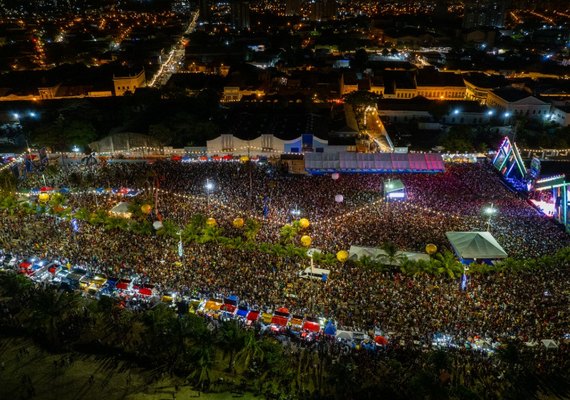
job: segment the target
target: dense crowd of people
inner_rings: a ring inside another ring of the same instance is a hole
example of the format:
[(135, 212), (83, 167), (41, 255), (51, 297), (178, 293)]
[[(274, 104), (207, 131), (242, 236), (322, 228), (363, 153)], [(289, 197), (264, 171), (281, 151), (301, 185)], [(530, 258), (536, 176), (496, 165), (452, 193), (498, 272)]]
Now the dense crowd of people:
[[(495, 340), (515, 337), (525, 342), (553, 338), (558, 340), (568, 333), (568, 311), (564, 304), (570, 282), (568, 271), (560, 267), (516, 274), (472, 275), (466, 291), (461, 291), (459, 281), (445, 277), (414, 277), (362, 268), (351, 263), (334, 265), (327, 283), (298, 278), (297, 273), (308, 265), (308, 259), (271, 255), (255, 250), (234, 249), (211, 243), (186, 245), (182, 265), (178, 264), (177, 239), (152, 235), (142, 238), (131, 232), (105, 229), (82, 222), (77, 233), (68, 221), (44, 215), (22, 215), (1, 218), (0, 233), (3, 249), (24, 256), (32, 253), (44, 258), (61, 260), (112, 276), (138, 276), (157, 285), (159, 290), (174, 289), (189, 295), (237, 295), (251, 306), (277, 308), (286, 305), (293, 313), (333, 317), (340, 327), (360, 331), (380, 329), (397, 344), (430, 343), (437, 332), (451, 335), (456, 341), (478, 336)], [(142, 164), (116, 164), (93, 170), (77, 171), (46, 177), (52, 186), (91, 187), (146, 187), (150, 193), (158, 180), (162, 189), (179, 195), (159, 193), (159, 209), (166, 218), (185, 224), (195, 212), (213, 216), (228, 227), (234, 217), (251, 213), (264, 222), (258, 241), (277, 241), (279, 228), (291, 218), (290, 210), (297, 207), (312, 223), (309, 232), (316, 246), (328, 249), (347, 249), (351, 244), (374, 245), (390, 240), (403, 250), (421, 250), (429, 242), (444, 246), (445, 231), (484, 229), (487, 221), (481, 214), (482, 208), (492, 202), (501, 212), (491, 223), (492, 230), (508, 253), (526, 257), (550, 254), (568, 244), (567, 235), (551, 221), (541, 216), (522, 199), (507, 190), (486, 165), (450, 165), (445, 173), (434, 175), (392, 175), (405, 183), (408, 199), (402, 202), (384, 202), (381, 188), (385, 175), (346, 175), (335, 181), (329, 176), (283, 176), (270, 167), (228, 163), (179, 164), (164, 162), (149, 166)], [(82, 196), (71, 196), (70, 204), (76, 207), (94, 205), (93, 193)], [(112, 206), (117, 198), (106, 196), (97, 201), (100, 207)], [(209, 199), (204, 187), (206, 178), (215, 184)], [(344, 195), (344, 203), (335, 203), (334, 196), (339, 193)]]
[[(25, 182), (28, 188), (44, 186), (98, 188), (118, 188), (122, 187), (144, 189), (150, 202), (158, 201), (158, 211), (165, 217), (183, 226), (197, 213), (215, 217), (222, 227), (230, 228), (233, 218), (253, 216), (263, 222), (259, 240), (274, 241), (279, 240), (279, 229), (286, 223), (301, 217), (307, 218), (312, 222), (308, 234), (312, 236), (314, 246), (330, 251), (347, 249), (352, 245), (377, 246), (385, 242), (393, 242), (400, 250), (423, 251), (427, 243), (434, 243), (440, 247), (449, 247), (444, 233), (451, 231), (486, 230), (488, 219), (483, 210), (492, 204), (498, 212), (492, 217), (490, 227), (493, 234), (510, 256), (535, 257), (552, 253), (570, 243), (562, 228), (543, 216), (523, 198), (507, 189), (492, 168), (485, 164), (462, 164), (448, 165), (445, 173), (437, 174), (361, 175), (343, 174), (336, 181), (329, 176), (298, 176), (280, 173), (278, 169), (266, 164), (261, 165), (232, 162), (208, 162), (185, 164), (173, 162), (157, 162), (151, 165), (143, 163), (118, 163), (97, 167), (69, 167), (49, 176), (34, 176)], [(386, 202), (383, 195), (383, 183), (388, 179), (401, 179), (405, 187), (407, 200)], [(88, 196), (82, 201), (93, 206), (98, 204), (96, 198)], [(339, 203), (334, 199), (337, 194), (343, 195), (343, 201)], [(156, 187), (161, 189), (156, 197)], [(207, 190), (206, 182), (212, 184)]]

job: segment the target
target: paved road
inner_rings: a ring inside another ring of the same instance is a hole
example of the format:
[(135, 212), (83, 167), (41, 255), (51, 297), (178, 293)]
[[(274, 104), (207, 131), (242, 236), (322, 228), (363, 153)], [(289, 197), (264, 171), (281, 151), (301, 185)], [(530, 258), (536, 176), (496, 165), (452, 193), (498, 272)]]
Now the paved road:
[(384, 152), (389, 152), (393, 151), (392, 146), (382, 122), (378, 115), (378, 110), (375, 108), (369, 108), (365, 113), (367, 132), (371, 139), (375, 141), (379, 148), (379, 151)]
[[(177, 72), (184, 61), (185, 57), (185, 47), (182, 43), (182, 37), (180, 37), (174, 45), (167, 58), (150, 82), (149, 87), (160, 87), (166, 84), (172, 75)], [(195, 30), (198, 19), (199, 13), (197, 10), (192, 16), (192, 18), (188, 26), (183, 35), (191, 34)]]

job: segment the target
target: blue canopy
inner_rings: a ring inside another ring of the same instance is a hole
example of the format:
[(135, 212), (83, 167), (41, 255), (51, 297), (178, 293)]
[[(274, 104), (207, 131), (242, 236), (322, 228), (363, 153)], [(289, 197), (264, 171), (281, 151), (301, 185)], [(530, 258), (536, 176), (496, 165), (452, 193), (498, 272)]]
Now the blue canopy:
[(335, 336), (336, 334), (337, 329), (335, 325), (333, 324), (332, 320), (329, 320), (326, 325), (324, 331), (325, 334), (328, 335)]
[(59, 193), (66, 194), (70, 192), (70, 189), (68, 188), (63, 187), (59, 189)]

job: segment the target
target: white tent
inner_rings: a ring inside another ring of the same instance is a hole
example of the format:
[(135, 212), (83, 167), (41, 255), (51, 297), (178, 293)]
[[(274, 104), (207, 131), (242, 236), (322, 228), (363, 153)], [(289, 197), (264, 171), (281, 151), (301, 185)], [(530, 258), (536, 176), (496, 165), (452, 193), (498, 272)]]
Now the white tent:
[(543, 345), (546, 349), (557, 349), (558, 347), (558, 343), (551, 339), (543, 339), (541, 341)]
[(363, 257), (367, 257), (375, 261), (383, 262), (392, 265), (400, 265), (400, 260), (405, 259), (412, 261), (418, 261), (420, 260), (429, 261), (429, 257), (427, 254), (423, 253), (408, 252), (398, 251), (394, 260), (389, 260), (385, 251), (379, 248), (358, 246), (351, 246), (349, 250), (349, 259), (357, 260)]
[(119, 202), (108, 212), (112, 215), (110, 216), (125, 218), (129, 218), (131, 217), (131, 213), (129, 210), (130, 203), (126, 202)]
[(502, 259), (507, 257), (507, 254), (500, 244), (495, 239), (490, 232), (447, 232), (446, 235), (458, 257), (462, 259), (478, 259), (482, 260), (489, 259)]

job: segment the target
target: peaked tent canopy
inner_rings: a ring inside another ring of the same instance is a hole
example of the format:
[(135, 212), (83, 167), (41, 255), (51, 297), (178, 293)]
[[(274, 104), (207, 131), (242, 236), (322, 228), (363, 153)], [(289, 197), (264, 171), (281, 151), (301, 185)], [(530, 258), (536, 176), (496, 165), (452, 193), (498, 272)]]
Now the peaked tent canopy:
[(109, 211), (112, 216), (117, 217), (125, 218), (129, 218), (131, 217), (131, 213), (129, 210), (130, 203), (126, 202), (119, 202)]
[(551, 339), (543, 339), (541, 341), (543, 345), (546, 349), (556, 349), (559, 347), (556, 341), (555, 341)]
[(355, 246), (351, 245), (349, 252), (349, 259), (353, 260), (357, 260), (363, 257), (367, 257), (374, 261), (379, 261), (389, 265), (400, 265), (403, 260), (407, 259), (411, 261), (417, 261), (421, 260), (428, 261), (430, 256), (424, 253), (398, 251), (393, 259), (390, 259), (385, 251), (379, 248), (371, 247)]
[(489, 232), (447, 232), (446, 235), (458, 257), (465, 259), (502, 259), (507, 257), (507, 254), (502, 247)]

